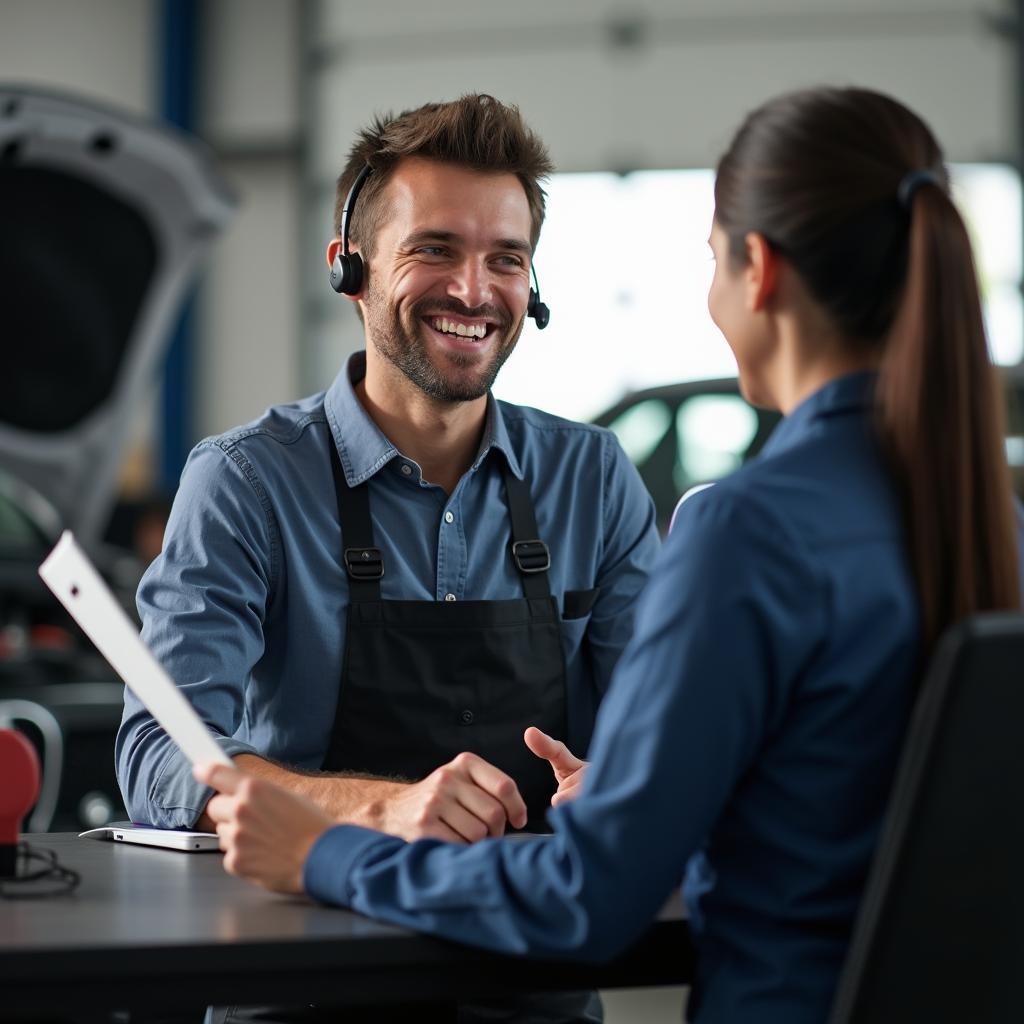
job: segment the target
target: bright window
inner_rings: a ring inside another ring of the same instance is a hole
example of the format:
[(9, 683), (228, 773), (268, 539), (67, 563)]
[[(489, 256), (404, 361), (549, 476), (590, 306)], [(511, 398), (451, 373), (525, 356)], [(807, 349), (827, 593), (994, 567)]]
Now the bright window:
[[(518, 351), (500, 373), (495, 389), (496, 396), (577, 419), (589, 420), (627, 392), (683, 380), (735, 376), (736, 366), (726, 343), (707, 313), (706, 297), (713, 270), (707, 240), (713, 208), (713, 174), (710, 170), (637, 172), (624, 176), (607, 173), (561, 174), (550, 182), (547, 220), (535, 260), (543, 297), (552, 310), (551, 324), (543, 333), (527, 326)], [(974, 239), (993, 358), (1007, 366), (1024, 359), (1024, 334), (1021, 293), (1021, 189), (1019, 176), (1007, 166), (974, 164), (953, 166), (954, 189)]]

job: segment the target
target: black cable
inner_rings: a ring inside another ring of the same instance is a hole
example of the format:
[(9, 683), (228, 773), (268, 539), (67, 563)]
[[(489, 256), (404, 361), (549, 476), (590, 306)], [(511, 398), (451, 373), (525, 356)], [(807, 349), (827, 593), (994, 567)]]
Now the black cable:
[(82, 880), (79, 873), (60, 864), (54, 851), (43, 848), (34, 848), (24, 841), (17, 844), (15, 877), (0, 879), (0, 897), (8, 899), (37, 899), (53, 897), (72, 893)]

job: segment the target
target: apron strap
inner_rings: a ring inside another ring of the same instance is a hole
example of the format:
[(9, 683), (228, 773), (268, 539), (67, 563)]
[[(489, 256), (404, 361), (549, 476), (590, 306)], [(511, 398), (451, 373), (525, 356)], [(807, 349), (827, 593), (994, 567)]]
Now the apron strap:
[(330, 438), (329, 445), (339, 518), (344, 546), (343, 557), (348, 576), (351, 603), (358, 604), (381, 601), (380, 580), (385, 572), (381, 550), (374, 545), (373, 526), (370, 512), (368, 488), (365, 483), (353, 488), (349, 486), (343, 472), (334, 439)]
[(501, 460), (512, 529), (512, 540), (511, 551), (514, 563), (521, 573), (524, 593), (528, 599), (550, 597), (551, 593), (547, 570), (551, 565), (550, 553), (546, 544), (540, 539), (535, 517), (534, 508), (528, 485), (514, 475), (506, 460)]
[[(343, 558), (349, 578), (350, 598), (353, 605), (381, 601), (380, 581), (384, 574), (382, 552), (375, 546), (367, 483), (351, 488), (344, 476), (336, 446), (332, 438), (329, 447), (338, 511), (344, 545)], [(551, 597), (548, 570), (551, 564), (549, 548), (539, 537), (532, 498), (527, 484), (513, 474), (507, 463), (503, 459), (502, 466), (512, 530), (512, 558), (521, 575), (524, 594), (527, 599)]]

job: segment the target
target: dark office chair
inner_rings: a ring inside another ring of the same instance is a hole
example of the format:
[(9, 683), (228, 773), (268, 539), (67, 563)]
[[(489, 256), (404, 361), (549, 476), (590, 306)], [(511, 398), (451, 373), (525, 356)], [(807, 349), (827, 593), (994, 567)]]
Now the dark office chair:
[(1006, 614), (979, 616), (952, 630), (939, 646), (909, 731), (880, 844), (867, 886), (831, 1017), (831, 1024), (997, 1024), (1024, 1020), (1024, 639), (1024, 617)]

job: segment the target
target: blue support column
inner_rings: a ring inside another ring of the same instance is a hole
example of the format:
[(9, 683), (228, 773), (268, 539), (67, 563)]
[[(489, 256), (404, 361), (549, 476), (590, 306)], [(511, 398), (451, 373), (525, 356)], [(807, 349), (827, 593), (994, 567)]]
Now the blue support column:
[[(195, 441), (193, 418), (193, 350), (195, 297), (193, 292), (187, 297), (167, 353), (162, 387), (159, 483), (164, 493), (174, 493), (188, 452)], [(161, 0), (159, 8), (159, 94), (160, 112), (166, 120), (187, 131), (194, 131), (197, 107), (199, 8), (198, 0)]]

